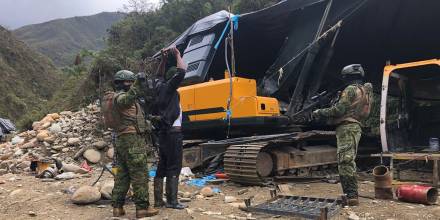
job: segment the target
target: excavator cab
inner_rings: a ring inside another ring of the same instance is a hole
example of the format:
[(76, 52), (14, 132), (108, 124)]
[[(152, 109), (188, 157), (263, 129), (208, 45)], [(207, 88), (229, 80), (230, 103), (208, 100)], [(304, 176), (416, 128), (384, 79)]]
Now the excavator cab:
[(407, 63), (395, 65), (387, 65), (384, 70), (381, 95), (380, 114), (380, 133), (383, 152), (413, 151), (426, 151), (429, 145), (430, 139), (440, 138), (440, 59), (432, 59), (423, 61)]

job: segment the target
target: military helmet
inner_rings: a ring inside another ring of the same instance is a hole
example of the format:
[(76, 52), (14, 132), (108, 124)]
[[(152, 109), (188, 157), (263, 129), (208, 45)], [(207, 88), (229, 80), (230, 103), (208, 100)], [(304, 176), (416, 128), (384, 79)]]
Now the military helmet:
[(347, 66), (342, 69), (341, 74), (344, 78), (344, 76), (354, 75), (358, 75), (364, 77), (365, 75), (365, 73), (363, 67), (362, 68), (361, 64), (352, 64)]
[(136, 77), (134, 73), (130, 71), (126, 70), (119, 70), (114, 76), (114, 82), (119, 81), (135, 81), (136, 79)]

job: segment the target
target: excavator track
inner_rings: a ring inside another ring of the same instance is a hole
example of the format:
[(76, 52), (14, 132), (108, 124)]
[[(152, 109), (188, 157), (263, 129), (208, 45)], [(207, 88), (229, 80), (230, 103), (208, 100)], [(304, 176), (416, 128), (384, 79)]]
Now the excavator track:
[(331, 137), (333, 133), (312, 131), (310, 132), (299, 132), (296, 136), (286, 137), (280, 137), (273, 139), (257, 140), (253, 142), (232, 144), (227, 147), (223, 159), (225, 172), (229, 177), (231, 181), (247, 185), (263, 185), (273, 178), (286, 177), (299, 179), (304, 178), (317, 178), (334, 174), (336, 169), (336, 148), (328, 145), (319, 145), (303, 146), (304, 140), (311, 140), (322, 137), (326, 138)]
[[(264, 183), (265, 179), (259, 174), (258, 170), (264, 169), (264, 163), (268, 161), (264, 159), (265, 155), (261, 150), (267, 145), (263, 144), (245, 144), (243, 145), (232, 145), (229, 147), (227, 149), (224, 156), (224, 168), (231, 181), (248, 185), (260, 185)], [(270, 164), (270, 169), (272, 169), (273, 164)]]

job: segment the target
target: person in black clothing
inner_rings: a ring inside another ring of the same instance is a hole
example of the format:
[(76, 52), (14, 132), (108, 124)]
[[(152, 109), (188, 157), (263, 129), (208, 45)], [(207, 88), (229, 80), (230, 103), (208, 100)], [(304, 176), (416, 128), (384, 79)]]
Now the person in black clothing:
[[(164, 77), (157, 83), (157, 112), (160, 117), (159, 128), (159, 161), (155, 178), (154, 179), (154, 191), (155, 207), (161, 207), (166, 206), (167, 208), (180, 209), (186, 208), (186, 206), (179, 203), (177, 197), (179, 178), (182, 166), (182, 144), (183, 139), (181, 131), (182, 115), (179, 93), (176, 91), (184, 78), (186, 70), (186, 66), (177, 48), (172, 48), (168, 51), (168, 55), (163, 56), (162, 62), (167, 62), (163, 72)], [(163, 200), (163, 178), (166, 177), (166, 205)]]

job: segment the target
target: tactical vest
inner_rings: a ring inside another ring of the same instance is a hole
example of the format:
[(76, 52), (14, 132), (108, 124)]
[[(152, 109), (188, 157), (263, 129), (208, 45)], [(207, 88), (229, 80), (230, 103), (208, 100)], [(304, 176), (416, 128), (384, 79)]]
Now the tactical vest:
[[(112, 121), (115, 123), (111, 125), (111, 128), (115, 130), (118, 135), (124, 134), (133, 133), (143, 134), (151, 129), (151, 125), (145, 120), (145, 116), (139, 103), (135, 102), (134, 104), (127, 108), (122, 109), (117, 107), (116, 103), (117, 97), (125, 93), (122, 92), (120, 93), (110, 92), (112, 93), (106, 93), (107, 100), (111, 97), (113, 103), (111, 108), (112, 112), (111, 116), (107, 113), (107, 117), (114, 117), (108, 121)], [(106, 115), (104, 113), (104, 118)]]
[(373, 94), (372, 87), (371, 83), (366, 83), (363, 85), (359, 85), (357, 84), (353, 85), (357, 87), (356, 96), (346, 113), (345, 115), (339, 118), (335, 119), (334, 124), (338, 124), (337, 125), (341, 124), (345, 122), (351, 122), (361, 124), (361, 121), (365, 120), (369, 115), (371, 110), (372, 98)]

